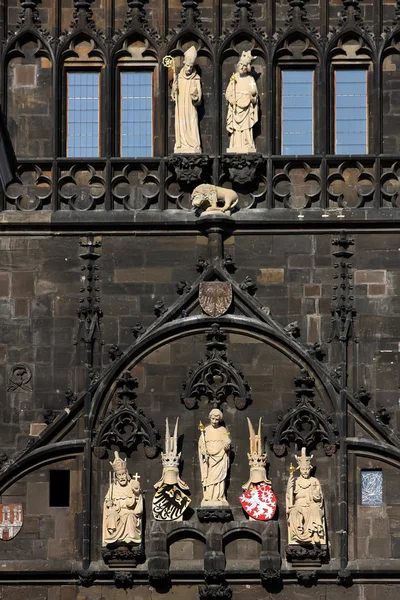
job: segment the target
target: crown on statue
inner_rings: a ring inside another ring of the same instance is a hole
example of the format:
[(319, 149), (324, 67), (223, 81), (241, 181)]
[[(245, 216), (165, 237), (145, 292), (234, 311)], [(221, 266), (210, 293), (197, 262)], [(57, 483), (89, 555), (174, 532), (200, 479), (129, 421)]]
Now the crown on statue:
[(306, 467), (312, 467), (311, 462), (313, 455), (309, 456), (306, 455), (306, 447), (302, 447), (301, 450), (301, 455), (299, 456), (295, 455), (299, 468)]
[(249, 463), (250, 468), (256, 468), (265, 467), (266, 465), (267, 459), (267, 455), (266, 453), (262, 454), (257, 454), (253, 453), (253, 454), (248, 453), (248, 457)]
[(173, 435), (171, 435), (169, 425), (168, 418), (166, 418), (166, 424), (165, 447), (165, 451), (162, 455), (162, 466), (172, 468), (170, 467), (178, 468), (181, 454), (177, 452), (178, 425), (179, 418), (176, 419)]
[(115, 457), (113, 462), (110, 462), (111, 465), (113, 469), (114, 473), (123, 472), (127, 472), (127, 459), (121, 459), (117, 450), (116, 452), (115, 450), (114, 455)]
[(178, 468), (181, 454), (182, 453), (176, 454), (172, 452), (167, 453), (162, 453), (162, 466), (165, 467), (173, 467)]

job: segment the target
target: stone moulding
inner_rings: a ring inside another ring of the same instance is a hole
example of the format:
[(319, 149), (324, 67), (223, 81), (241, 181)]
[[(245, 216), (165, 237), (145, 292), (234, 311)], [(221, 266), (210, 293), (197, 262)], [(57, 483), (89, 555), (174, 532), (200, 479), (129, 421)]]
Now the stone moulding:
[(197, 515), (200, 522), (213, 523), (219, 522), (220, 523), (225, 523), (231, 521), (233, 517), (231, 509), (228, 507), (211, 507), (207, 508), (201, 507), (197, 509)]
[(114, 568), (135, 568), (139, 564), (144, 562), (145, 558), (144, 550), (142, 544), (137, 545), (135, 544), (129, 544), (122, 542), (108, 545), (101, 549), (102, 558), (107, 565)]
[(307, 564), (316, 565), (321, 565), (329, 560), (329, 555), (328, 546), (325, 544), (317, 545), (319, 544), (306, 544), (302, 545), (294, 544), (286, 545), (286, 554), (287, 560), (291, 562), (294, 565), (303, 565)]

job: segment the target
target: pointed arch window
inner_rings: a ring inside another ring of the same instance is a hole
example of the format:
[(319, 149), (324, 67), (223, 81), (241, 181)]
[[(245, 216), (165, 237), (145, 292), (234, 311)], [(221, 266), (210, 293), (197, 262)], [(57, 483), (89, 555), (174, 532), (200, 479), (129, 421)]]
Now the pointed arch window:
[(153, 155), (153, 146), (152, 142), (153, 136), (153, 72), (150, 70), (121, 70), (120, 76), (121, 96), (121, 121), (120, 144), (120, 152), (122, 157), (148, 157)]
[(334, 73), (335, 75), (335, 154), (363, 154), (367, 153), (368, 128), (367, 111), (367, 70), (364, 68), (337, 68)]
[(282, 150), (282, 155), (305, 155), (313, 153), (313, 93), (314, 69), (286, 69), (282, 71), (282, 107), (281, 128)]
[(99, 109), (100, 105), (99, 94), (100, 72), (81, 70), (67, 73), (67, 157), (95, 157), (99, 156)]

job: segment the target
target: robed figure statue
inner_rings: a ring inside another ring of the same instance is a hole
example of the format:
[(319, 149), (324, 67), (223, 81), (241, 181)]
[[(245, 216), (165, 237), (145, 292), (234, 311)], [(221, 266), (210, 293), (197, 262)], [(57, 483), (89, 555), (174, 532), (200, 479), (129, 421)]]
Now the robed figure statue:
[(113, 473), (110, 477), (109, 487), (104, 501), (103, 520), (103, 546), (119, 542), (141, 544), (142, 540), (142, 528), (143, 498), (139, 481), (139, 476), (136, 474), (133, 478), (129, 475), (126, 464), (126, 460), (121, 459), (118, 452), (116, 450), (114, 462), (110, 463), (113, 469)]
[(174, 78), (172, 86), (172, 99), (175, 104), (175, 140), (174, 153), (201, 153), (201, 148), (197, 108), (195, 108), (201, 104), (202, 98), (201, 79), (195, 69), (195, 63), (197, 56), (196, 48), (192, 45), (184, 54), (183, 66), (180, 71), (178, 76)]
[(227, 507), (229, 506), (225, 496), (225, 489), (228, 470), (230, 461), (229, 457), (231, 442), (230, 436), (227, 429), (220, 424), (223, 418), (222, 412), (218, 409), (212, 409), (209, 414), (210, 424), (205, 427), (200, 423), (199, 429), (201, 433), (198, 444), (200, 468), (203, 491), (203, 498), (200, 506), (223, 506)]
[(310, 476), (312, 468), (311, 462), (312, 456), (306, 457), (306, 449), (304, 446), (301, 451), (301, 455), (296, 457), (300, 474), (295, 480), (294, 476), (295, 468), (291, 466), (290, 474), (287, 487), (286, 499), (286, 503), (288, 530), (288, 544), (326, 544), (326, 527), (325, 520), (324, 501), (320, 482), (314, 477)]
[(227, 122), (227, 130), (230, 135), (230, 144), (227, 153), (247, 153), (256, 152), (253, 134), (253, 127), (258, 120), (258, 95), (257, 86), (254, 77), (250, 74), (251, 64), (254, 59), (250, 51), (243, 51), (236, 68), (236, 72), (231, 77), (226, 92), (226, 99), (228, 103)]

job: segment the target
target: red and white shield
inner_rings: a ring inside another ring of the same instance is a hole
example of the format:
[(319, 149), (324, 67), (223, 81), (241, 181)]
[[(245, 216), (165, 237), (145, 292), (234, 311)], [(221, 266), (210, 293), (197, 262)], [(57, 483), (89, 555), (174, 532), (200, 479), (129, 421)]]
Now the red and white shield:
[(256, 520), (266, 521), (272, 519), (276, 511), (277, 501), (271, 487), (264, 483), (259, 483), (240, 495), (239, 497), (242, 507), (249, 516)]
[(15, 537), (22, 528), (23, 520), (23, 515), (22, 504), (0, 504), (0, 540), (7, 541)]

